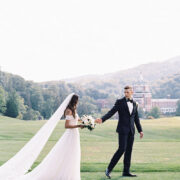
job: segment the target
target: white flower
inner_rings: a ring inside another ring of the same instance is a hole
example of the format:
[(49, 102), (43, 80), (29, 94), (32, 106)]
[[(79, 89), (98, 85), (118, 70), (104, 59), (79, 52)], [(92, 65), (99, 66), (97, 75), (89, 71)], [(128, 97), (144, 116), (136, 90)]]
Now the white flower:
[(83, 115), (82, 118), (81, 118), (83, 123), (87, 125), (88, 123), (88, 119), (86, 115)]
[(139, 103), (137, 101), (135, 102), (137, 107), (138, 108)]
[(92, 116), (88, 115), (83, 115), (81, 118), (83, 124), (86, 125), (89, 130), (91, 130), (95, 128), (95, 120)]

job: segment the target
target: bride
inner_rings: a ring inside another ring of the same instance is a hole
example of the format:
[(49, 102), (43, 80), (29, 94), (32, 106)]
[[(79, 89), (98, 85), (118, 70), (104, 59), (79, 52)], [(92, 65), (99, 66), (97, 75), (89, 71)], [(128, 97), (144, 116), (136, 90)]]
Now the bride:
[(30, 172), (22, 176), (18, 177), (18, 180), (79, 180), (81, 179), (80, 174), (80, 162), (81, 158), (80, 141), (80, 137), (78, 128), (84, 128), (84, 126), (82, 125), (77, 125), (78, 121), (81, 121), (77, 113), (78, 95), (74, 94), (64, 112), (65, 120), (65, 126), (66, 130), (64, 133), (52, 149), (39, 165), (34, 169)]

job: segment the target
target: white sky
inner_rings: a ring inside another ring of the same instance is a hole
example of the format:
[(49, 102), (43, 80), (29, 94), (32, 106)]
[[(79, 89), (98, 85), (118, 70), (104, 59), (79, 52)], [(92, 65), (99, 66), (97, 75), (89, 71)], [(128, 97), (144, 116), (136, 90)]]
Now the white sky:
[(154, 61), (161, 61), (176, 56), (180, 55), (180, 0), (87, 0), (48, 0), (33, 0), (29, 1), (25, 0), (0, 0), (0, 65), (3, 71), (14, 73), (23, 76), (25, 79), (37, 81), (58, 80), (64, 78), (74, 77), (85, 74), (101, 74), (116, 71), (127, 68)]

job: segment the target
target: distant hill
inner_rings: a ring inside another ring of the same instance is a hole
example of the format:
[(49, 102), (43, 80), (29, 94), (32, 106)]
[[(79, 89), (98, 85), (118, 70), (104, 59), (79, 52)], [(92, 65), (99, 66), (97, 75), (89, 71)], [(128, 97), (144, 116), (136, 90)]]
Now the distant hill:
[(145, 64), (140, 65), (134, 68), (132, 68), (125, 70), (117, 71), (119, 72), (110, 73), (102, 75), (87, 75), (69, 79), (64, 79), (64, 81), (81, 85), (86, 88), (94, 88), (107, 93), (111, 93), (115, 95), (121, 93), (124, 86), (128, 84), (132, 84), (136, 83), (139, 79), (140, 74), (141, 72), (143, 76), (145, 81), (150, 84), (153, 89), (155, 85), (156, 87), (156, 81), (173, 75), (176, 74), (180, 73), (180, 56), (178, 56), (161, 62), (156, 62)]
[(180, 71), (180, 56), (179, 56), (160, 62), (156, 62), (145, 64), (140, 65), (136, 67), (112, 73), (108, 73), (103, 75), (87, 75), (69, 79), (64, 79), (64, 81), (69, 82), (77, 82), (82, 84), (86, 82), (96, 81), (100, 80), (107, 81), (114, 79), (115, 81), (115, 79), (119, 81), (122, 79), (123, 81), (126, 80), (130, 81), (131, 82), (133, 78), (135, 80), (139, 78), (139, 73), (141, 72), (146, 80), (150, 82), (156, 80), (165, 76), (169, 76), (170, 75), (175, 74)]
[(156, 98), (163, 98), (167, 97), (171, 98), (175, 99), (173, 98), (179, 98), (180, 100), (180, 72), (179, 74), (175, 74), (167, 77), (162, 78), (162, 79), (155, 82), (154, 84), (154, 88), (152, 89), (153, 95)]

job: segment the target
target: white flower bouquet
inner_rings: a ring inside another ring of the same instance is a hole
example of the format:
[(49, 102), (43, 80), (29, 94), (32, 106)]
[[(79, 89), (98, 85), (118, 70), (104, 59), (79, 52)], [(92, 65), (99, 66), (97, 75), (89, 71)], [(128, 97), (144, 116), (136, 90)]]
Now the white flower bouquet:
[(81, 117), (82, 123), (83, 124), (85, 128), (87, 128), (91, 131), (95, 128), (96, 124), (95, 125), (95, 120), (92, 116), (88, 115), (84, 115)]

